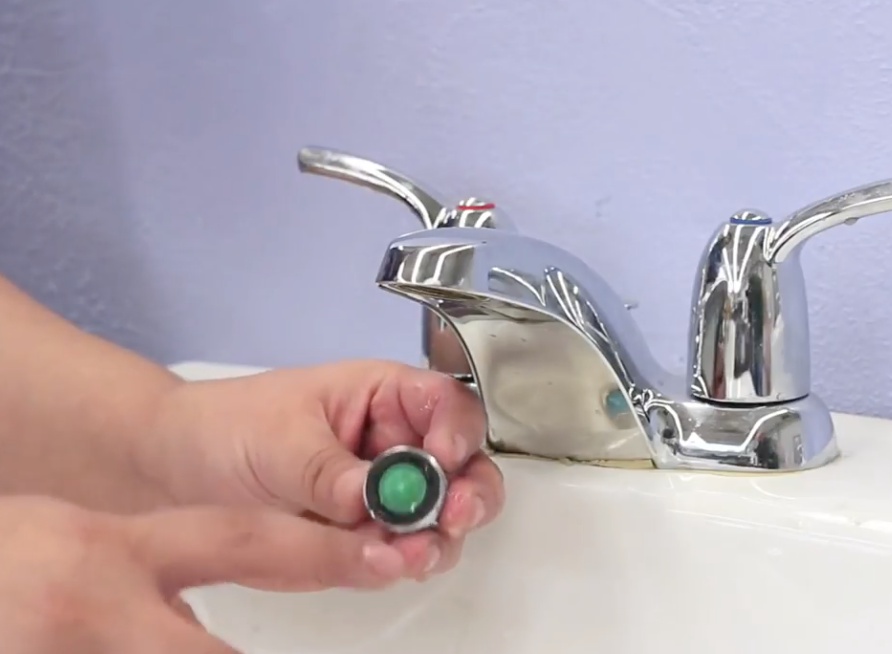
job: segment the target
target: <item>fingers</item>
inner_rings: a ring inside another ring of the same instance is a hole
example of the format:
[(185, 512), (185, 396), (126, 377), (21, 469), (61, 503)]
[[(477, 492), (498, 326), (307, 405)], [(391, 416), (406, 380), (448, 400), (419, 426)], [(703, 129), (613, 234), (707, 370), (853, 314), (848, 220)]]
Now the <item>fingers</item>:
[[(462, 384), (445, 375), (390, 362), (376, 365), (365, 362), (361, 368), (340, 370), (337, 398), (324, 402), (326, 409), (318, 418), (301, 421), (301, 432), (282, 436), (276, 440), (274, 449), (252, 452), (250, 458), (253, 475), (269, 493), (292, 511), (308, 511), (338, 524), (357, 524), (367, 516), (361, 495), (369, 464), (349, 451), (365, 440), (360, 454), (370, 459), (392, 446), (402, 444), (422, 446), (437, 458), (448, 473), (458, 471), (482, 446), (487, 422), (479, 398)], [(349, 397), (340, 397), (346, 387)]]
[(477, 452), (471, 459), (463, 471), (461, 477), (455, 478), (450, 482), (446, 502), (440, 517), (440, 528), (453, 538), (460, 538), (471, 531), (488, 523), (501, 512), (505, 499), (504, 486), (501, 472), (493, 460), (481, 452)]
[(502, 475), (495, 463), (480, 450), (486, 434), (486, 419), (480, 398), (464, 385), (444, 375), (407, 366), (393, 369), (389, 378), (383, 381), (370, 400), (366, 455), (371, 457), (397, 444), (421, 445), (438, 459), (451, 478), (438, 530), (394, 538), (393, 544), (402, 554), (406, 563), (405, 576), (419, 579), (451, 569), (459, 560), (465, 535), (488, 523), (498, 515), (504, 503), (504, 488)]
[(431, 413), (430, 423), (424, 439), (424, 448), (436, 457), (447, 472), (455, 472), (462, 468), (474, 454), (479, 451), (484, 442), (487, 424), (482, 404), (478, 396), (458, 381), (446, 377), (441, 383), (443, 390)]
[(405, 576), (421, 580), (431, 575), (448, 571), (456, 565), (460, 557), (465, 537), (472, 531), (488, 523), (500, 513), (504, 503), (504, 491), (501, 473), (495, 463), (479, 451), (471, 458), (461, 477), (455, 478), (450, 482), (446, 503), (440, 517), (438, 530), (398, 537), (392, 543), (402, 554), (406, 563)]
[(385, 541), (390, 539), (391, 545), (401, 553), (405, 564), (403, 574), (404, 578), (422, 581), (435, 574), (447, 571), (456, 565), (460, 556), (463, 539), (452, 539), (445, 534), (435, 530), (427, 530), (407, 535), (395, 536), (387, 532), (381, 525), (366, 523), (357, 529), (368, 535)]
[[(396, 538), (384, 533), (375, 533), (372, 539), (382, 543), (391, 540), (402, 561), (401, 575), (417, 579), (452, 567), (457, 561), (465, 534), (495, 518), (503, 503), (502, 478), (496, 466), (479, 451), (486, 434), (486, 418), (480, 398), (464, 385), (443, 374), (399, 364), (363, 362), (362, 366), (340, 369), (317, 420), (302, 420), (299, 432), (276, 439), (274, 456), (269, 456), (273, 448), (253, 453), (252, 473), (273, 496), (284, 499), (286, 507), (312, 513), (338, 524), (361, 524), (365, 516), (361, 490), (369, 466), (349, 450), (356, 447), (360, 456), (371, 459), (392, 446), (403, 444), (422, 446), (436, 458), (451, 477), (439, 531)], [(249, 582), (258, 585), (253, 573)], [(365, 527), (357, 533), (367, 534)]]
[(403, 554), (406, 565), (405, 577), (423, 581), (432, 575), (448, 571), (454, 567), (459, 560), (464, 540), (463, 538), (455, 539), (436, 531), (425, 531), (396, 538), (391, 544)]
[(127, 527), (135, 554), (153, 573), (166, 596), (190, 587), (226, 582), (231, 582), (279, 590), (310, 591), (338, 587), (379, 588), (398, 580), (403, 574), (405, 563), (399, 550), (360, 532), (348, 531), (270, 510), (244, 510), (209, 507), (166, 511), (130, 518)]
[[(504, 504), (504, 491), (501, 473), (495, 463), (479, 451), (469, 462), (462, 476), (451, 481), (445, 506), (440, 518), (439, 528), (408, 535), (393, 537), (391, 543), (402, 555), (405, 562), (404, 577), (422, 580), (432, 575), (447, 571), (454, 567), (459, 560), (465, 537), (473, 530), (487, 524), (499, 514)], [(368, 523), (359, 528), (362, 533), (384, 540), (389, 537), (383, 527)]]
[(473, 454), (479, 450), (484, 440), (486, 429), (486, 419), (480, 399), (463, 384), (445, 375), (408, 366), (391, 367), (389, 376), (383, 380), (369, 402), (369, 432), (367, 436), (367, 455), (372, 457), (394, 445), (402, 444), (421, 445), (436, 457), (448, 472), (454, 472), (461, 468)]
[(408, 420), (417, 433), (424, 434), (424, 448), (436, 457), (447, 472), (455, 473), (450, 480), (446, 503), (440, 518), (440, 529), (456, 540), (492, 520), (501, 510), (504, 503), (504, 486), (501, 472), (493, 461), (480, 450), (486, 434), (486, 419), (480, 398), (464, 385), (440, 374), (427, 371), (414, 371), (420, 374), (412, 381), (409, 372), (404, 375), (409, 381), (401, 382), (401, 401)]
[(250, 466), (255, 478), (262, 481), (263, 487), (287, 509), (297, 513), (308, 511), (339, 524), (354, 524), (366, 516), (362, 500), (362, 487), (369, 464), (361, 460), (351, 452), (336, 438), (324, 417), (316, 419), (311, 418), (302, 422), (300, 433), (284, 434), (274, 442), (276, 447), (254, 452), (250, 455)]

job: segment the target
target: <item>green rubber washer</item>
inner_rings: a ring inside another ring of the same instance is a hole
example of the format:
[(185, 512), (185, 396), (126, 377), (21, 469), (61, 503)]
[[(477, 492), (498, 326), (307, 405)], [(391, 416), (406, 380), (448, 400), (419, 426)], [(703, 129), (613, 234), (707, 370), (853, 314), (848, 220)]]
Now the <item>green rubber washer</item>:
[(435, 526), (445, 501), (447, 480), (443, 469), (433, 456), (424, 450), (408, 446), (397, 446), (384, 452), (373, 461), (368, 473), (364, 487), (364, 499), (366, 507), (372, 519), (396, 533), (411, 533)]
[(412, 514), (423, 502), (427, 494), (428, 485), (423, 471), (420, 467), (408, 462), (399, 462), (385, 469), (378, 483), (378, 495), (382, 505), (387, 511), (397, 514)]

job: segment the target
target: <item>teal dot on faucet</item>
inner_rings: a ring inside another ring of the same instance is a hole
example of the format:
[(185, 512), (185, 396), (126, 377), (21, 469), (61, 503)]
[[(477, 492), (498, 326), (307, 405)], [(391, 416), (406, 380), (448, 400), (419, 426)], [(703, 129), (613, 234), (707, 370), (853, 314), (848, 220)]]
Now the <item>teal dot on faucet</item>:
[(608, 393), (604, 402), (605, 408), (609, 416), (614, 418), (625, 413), (629, 410), (628, 404), (620, 389), (615, 389)]

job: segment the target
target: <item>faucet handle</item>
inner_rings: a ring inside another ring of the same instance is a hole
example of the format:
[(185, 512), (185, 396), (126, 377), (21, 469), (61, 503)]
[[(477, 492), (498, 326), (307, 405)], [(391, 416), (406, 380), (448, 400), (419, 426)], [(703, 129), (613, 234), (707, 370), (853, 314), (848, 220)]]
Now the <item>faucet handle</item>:
[(689, 389), (692, 397), (709, 402), (751, 406), (800, 400), (811, 393), (809, 332), (806, 289), (797, 250), (811, 237), (836, 225), (852, 224), (863, 217), (892, 211), (892, 179), (852, 189), (804, 207), (779, 224), (774, 224), (769, 214), (750, 209), (739, 211), (719, 227), (702, 255), (696, 278), (689, 339)]
[(407, 176), (376, 162), (341, 151), (316, 147), (305, 147), (300, 150), (298, 156), (298, 167), (301, 172), (342, 180), (380, 192), (404, 202), (417, 216), (425, 229), (452, 227), (504, 228), (514, 231), (514, 225), (493, 202), (473, 197), (468, 198), (451, 207), (437, 199), (437, 195), (423, 189), (421, 185)]
[(300, 171), (350, 182), (385, 194), (400, 200), (411, 208), (425, 228), (432, 229), (448, 210), (446, 206), (409, 177), (376, 162), (347, 153), (330, 149), (314, 147), (305, 147), (300, 150), (298, 156), (298, 166)]
[(768, 253), (771, 260), (780, 263), (808, 239), (820, 232), (838, 225), (852, 225), (864, 217), (892, 211), (892, 179), (855, 188), (811, 204), (795, 212), (782, 223), (774, 227), (768, 247)]

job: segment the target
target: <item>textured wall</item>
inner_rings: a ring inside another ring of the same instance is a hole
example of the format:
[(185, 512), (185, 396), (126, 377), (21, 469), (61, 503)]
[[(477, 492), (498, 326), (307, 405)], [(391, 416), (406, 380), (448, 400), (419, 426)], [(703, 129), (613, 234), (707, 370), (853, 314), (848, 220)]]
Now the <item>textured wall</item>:
[[(297, 147), (310, 141), (368, 154), (428, 181), (450, 198), (480, 193), (496, 198), (526, 231), (569, 248), (590, 261), (627, 296), (640, 302), (636, 315), (659, 358), (672, 367), (682, 366), (693, 266), (714, 225), (739, 207), (755, 205), (780, 216), (818, 197), (877, 178), (892, 177), (892, 32), (892, 5), (875, 0), (834, 3), (808, 1), (592, 0), (332, 0), (312, 2), (295, 0), (0, 0), (0, 268), (40, 298), (82, 324), (162, 360), (202, 358), (261, 364), (304, 363), (345, 356), (385, 356), (417, 361), (417, 308), (374, 289), (372, 281), (388, 238), (415, 227), (411, 215), (393, 200), (328, 180), (299, 177), (293, 162)], [(892, 415), (892, 293), (889, 289), (892, 220), (882, 217), (816, 239), (804, 257), (810, 292), (816, 386), (836, 409)]]

